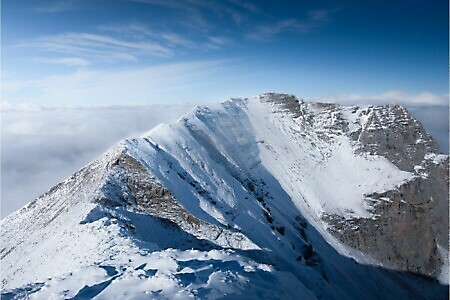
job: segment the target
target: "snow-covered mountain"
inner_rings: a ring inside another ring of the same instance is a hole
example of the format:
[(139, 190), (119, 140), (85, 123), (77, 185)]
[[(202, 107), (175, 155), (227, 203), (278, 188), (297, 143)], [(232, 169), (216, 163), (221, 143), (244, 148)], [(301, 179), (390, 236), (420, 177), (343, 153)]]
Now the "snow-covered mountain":
[(361, 107), (343, 107), (335, 104), (309, 103), (290, 95), (267, 93), (251, 99), (232, 99), (219, 105), (197, 108), (174, 124), (158, 126), (140, 138), (125, 140), (112, 148), (98, 159), (1, 222), (1, 262), (2, 298), (68, 299), (166, 298), (325, 299), (448, 299), (448, 236), (448, 156), (441, 154), (432, 138), (404, 108), (394, 105)]

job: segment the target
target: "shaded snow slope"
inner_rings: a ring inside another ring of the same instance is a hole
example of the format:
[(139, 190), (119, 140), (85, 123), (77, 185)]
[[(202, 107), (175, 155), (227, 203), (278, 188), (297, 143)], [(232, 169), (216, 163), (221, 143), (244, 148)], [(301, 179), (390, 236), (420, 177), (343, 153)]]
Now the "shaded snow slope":
[[(333, 231), (338, 221), (357, 229), (356, 219), (377, 222), (380, 217), (374, 193), (381, 197), (417, 182), (417, 178), (434, 177), (428, 164), (438, 164), (449, 158), (438, 154), (424, 135), (423, 168), (398, 167), (403, 160), (394, 160), (380, 148), (364, 148), (371, 143), (360, 141), (368, 130), (383, 128), (383, 119), (376, 128), (371, 108), (350, 108), (324, 104), (306, 103), (289, 95), (265, 94), (251, 99), (233, 99), (216, 106), (197, 108), (174, 124), (158, 126), (142, 137), (123, 141), (100, 158), (22, 209), (1, 222), (1, 257), (2, 297), (98, 299), (133, 298), (208, 298), (291, 299), (295, 298), (356, 299), (409, 299), (414, 298), (443, 299), (448, 297), (447, 288), (432, 280), (376, 266), (383, 265), (395, 270), (396, 264), (387, 264), (374, 254), (346, 241), (348, 231)], [(446, 245), (439, 245), (439, 256), (448, 256)]]

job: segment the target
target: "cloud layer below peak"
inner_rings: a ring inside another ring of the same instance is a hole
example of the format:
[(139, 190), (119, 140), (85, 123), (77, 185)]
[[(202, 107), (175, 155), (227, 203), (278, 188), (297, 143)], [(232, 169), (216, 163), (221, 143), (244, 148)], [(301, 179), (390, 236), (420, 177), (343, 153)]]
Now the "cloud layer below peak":
[(312, 99), (317, 101), (357, 105), (364, 105), (370, 104), (374, 105), (383, 104), (397, 104), (409, 106), (448, 106), (449, 100), (449, 95), (447, 94), (441, 95), (426, 91), (416, 94), (409, 94), (396, 90), (390, 90), (383, 93), (375, 95), (364, 95), (356, 93), (328, 95)]

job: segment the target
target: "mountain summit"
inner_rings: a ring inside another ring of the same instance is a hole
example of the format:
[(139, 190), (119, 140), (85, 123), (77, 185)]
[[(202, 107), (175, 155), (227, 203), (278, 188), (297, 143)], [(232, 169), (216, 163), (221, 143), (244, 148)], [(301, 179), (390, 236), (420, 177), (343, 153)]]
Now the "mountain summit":
[(434, 140), (403, 107), (396, 105), (357, 107), (345, 107), (334, 104), (306, 102), (292, 95), (268, 93), (249, 99), (233, 99), (214, 106), (197, 108), (174, 124), (158, 126), (140, 138), (122, 141), (93, 162), (1, 222), (2, 297), (18, 298), (105, 299), (127, 298), (288, 299), (448, 299), (448, 218), (448, 156), (441, 154)]

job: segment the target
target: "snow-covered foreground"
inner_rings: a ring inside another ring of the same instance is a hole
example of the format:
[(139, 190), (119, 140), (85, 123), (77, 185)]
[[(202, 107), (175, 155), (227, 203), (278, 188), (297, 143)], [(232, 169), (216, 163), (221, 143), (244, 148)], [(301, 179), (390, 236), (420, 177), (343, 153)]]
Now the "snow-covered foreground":
[[(329, 299), (361, 298), (408, 299), (420, 298), (443, 299), (446, 288), (436, 283), (430, 283), (418, 277), (374, 267), (360, 265), (338, 254), (311, 232), (312, 243), (322, 255), (320, 262), (312, 264), (297, 262), (296, 266), (289, 263), (289, 259), (269, 250), (254, 250), (224, 249), (207, 241), (198, 239), (161, 220), (134, 212), (119, 209), (115, 211), (95, 210), (94, 221), (82, 220), (83, 226), (72, 224), (56, 233), (49, 232), (45, 247), (32, 248), (29, 254), (14, 262), (17, 271), (9, 285), (17, 288), (3, 290), (1, 299), (91, 299), (144, 299), (148, 298), (177, 299), (197, 298), (204, 299), (308, 299), (324, 298)], [(125, 224), (135, 224), (133, 229)]]
[[(163, 224), (161, 220), (124, 211), (117, 211), (119, 218), (126, 218), (134, 224), (145, 223), (142, 228), (136, 229), (145, 231), (139, 240), (131, 234), (124, 234), (119, 223), (124, 221), (108, 217), (103, 217), (95, 221), (87, 223), (78, 231), (65, 229), (64, 236), (55, 235), (55, 241), (51, 243), (55, 255), (47, 256), (33, 250), (34, 254), (44, 261), (24, 263), (19, 282), (36, 282), (3, 294), (2, 297), (31, 295), (31, 299), (85, 299), (97, 296), (97, 299), (121, 299), (155, 297), (169, 299), (183, 299), (191, 297), (198, 297), (212, 299), (226, 294), (248, 296), (252, 298), (269, 297), (274, 295), (293, 298), (300, 293), (304, 295), (312, 295), (304, 286), (300, 285), (294, 276), (288, 272), (276, 271), (271, 265), (255, 261), (235, 251), (218, 248), (206, 242), (197, 240), (169, 224)], [(34, 268), (41, 269), (39, 277), (33, 272)], [(273, 287), (267, 286), (268, 282), (278, 283)], [(70, 240), (70, 248), (65, 248)]]
[[(115, 299), (176, 298), (227, 299), (411, 299), (416, 298), (443, 299), (448, 297), (446, 286), (411, 274), (382, 268), (376, 259), (339, 241), (327, 230), (329, 225), (323, 219), (323, 214), (349, 218), (377, 219), (372, 202), (367, 201), (367, 195), (393, 190), (425, 174), (400, 170), (384, 156), (356, 153), (357, 142), (347, 136), (362, 127), (375, 126), (359, 108), (343, 108), (335, 111), (314, 103), (291, 108), (292, 103), (281, 102), (277, 95), (263, 95), (252, 99), (233, 99), (215, 107), (197, 108), (174, 125), (160, 125), (141, 138), (127, 140), (115, 146), (100, 158), (19, 211), (2, 221), (1, 227), (2, 285), (2, 298), (68, 299)], [(447, 159), (429, 152), (427, 160)], [(442, 256), (447, 256), (446, 247), (442, 247)]]

